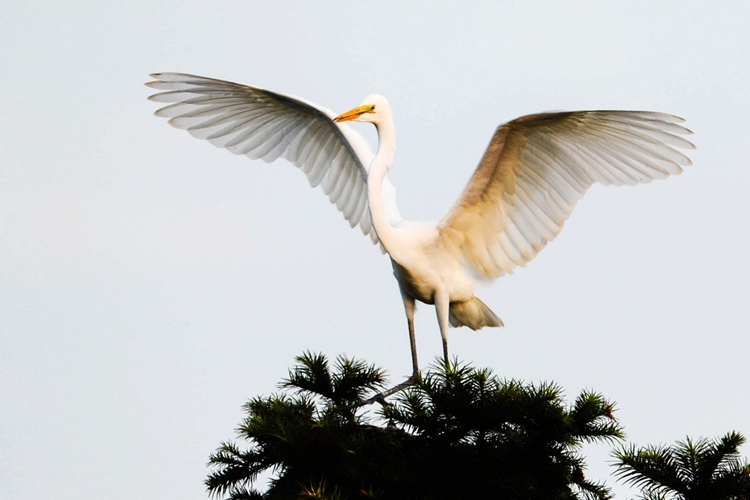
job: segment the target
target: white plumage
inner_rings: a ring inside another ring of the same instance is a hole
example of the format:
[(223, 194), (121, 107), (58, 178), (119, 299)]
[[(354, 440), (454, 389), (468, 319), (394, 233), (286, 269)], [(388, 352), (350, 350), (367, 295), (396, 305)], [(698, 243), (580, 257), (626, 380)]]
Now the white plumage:
[[(404, 303), (409, 328), (415, 381), (419, 373), (413, 322), (416, 300), (435, 305), (443, 341), (444, 358), (448, 361), (448, 326), (467, 326), (471, 328), (502, 326), (501, 320), (473, 293), (476, 280), (492, 280), (532, 260), (543, 247), (557, 236), (576, 204), (593, 183), (618, 186), (639, 184), (681, 173), (690, 160), (676, 148), (693, 149), (694, 145), (680, 136), (692, 133), (679, 124), (684, 120), (664, 113), (628, 111), (589, 111), (546, 113), (522, 117), (498, 127), (476, 171), (452, 208), (437, 224), (404, 222), (395, 204), (395, 190), (387, 178), (395, 153), (395, 134), (390, 106), (383, 96), (369, 95), (361, 105), (337, 117), (329, 110), (303, 100), (249, 86), (185, 74), (163, 73), (152, 75), (158, 80), (146, 84), (160, 91), (149, 99), (170, 104), (155, 112), (159, 116), (170, 118), (170, 124), (234, 153), (269, 162), (284, 157), (303, 171), (313, 187), (319, 185), (353, 227), (357, 226), (390, 256)], [(364, 138), (342, 122), (353, 120), (373, 123), (378, 131), (378, 152), (374, 156)]]
[[(312, 187), (320, 185), (329, 198), (343, 214), (352, 227), (358, 226), (377, 243), (377, 236), (372, 224), (367, 206), (366, 180), (367, 171), (374, 156), (368, 143), (360, 134), (345, 125), (334, 125), (332, 121), (335, 115), (332, 111), (300, 99), (249, 86), (191, 75), (171, 73), (151, 75), (159, 80), (146, 84), (162, 92), (151, 96), (149, 100), (171, 104), (158, 110), (155, 115), (167, 118), (172, 126), (186, 130), (195, 137), (207, 140), (217, 147), (225, 148), (235, 154), (271, 162), (281, 157), (288, 160), (305, 173)], [(389, 205), (394, 220), (400, 219), (394, 200)], [(384, 189), (395, 198), (395, 191), (386, 178)]]

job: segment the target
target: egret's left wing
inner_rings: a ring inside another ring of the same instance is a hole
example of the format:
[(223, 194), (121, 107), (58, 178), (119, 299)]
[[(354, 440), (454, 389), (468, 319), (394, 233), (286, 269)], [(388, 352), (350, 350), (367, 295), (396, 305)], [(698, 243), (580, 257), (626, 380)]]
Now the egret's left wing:
[[(353, 227), (357, 225), (377, 244), (378, 240), (372, 224), (367, 198), (367, 173), (373, 154), (366, 139), (346, 125), (332, 122), (335, 115), (332, 111), (301, 99), (242, 84), (181, 73), (159, 73), (153, 75), (157, 80), (146, 85), (162, 92), (150, 96), (150, 100), (170, 104), (156, 111), (157, 116), (170, 118), (169, 123), (174, 127), (187, 130), (190, 134), (234, 153), (270, 162), (280, 157), (287, 159), (305, 173), (311, 186), (320, 186)], [(395, 190), (386, 178), (383, 189), (394, 199), (388, 205), (391, 219), (400, 219), (395, 203)]]
[(683, 119), (662, 113), (627, 111), (582, 111), (537, 114), (519, 118), (501, 126), (497, 129), (478, 167), (462, 194), (449, 212), (438, 225), (441, 242), (465, 267), (478, 273), (478, 277), (493, 278), (512, 271), (515, 266), (523, 266), (534, 258), (541, 249), (559, 233), (578, 201), (593, 183), (608, 185), (635, 185), (681, 173), (681, 165), (690, 165), (690, 159), (675, 148), (693, 149), (694, 145), (680, 136), (692, 133), (679, 124)]

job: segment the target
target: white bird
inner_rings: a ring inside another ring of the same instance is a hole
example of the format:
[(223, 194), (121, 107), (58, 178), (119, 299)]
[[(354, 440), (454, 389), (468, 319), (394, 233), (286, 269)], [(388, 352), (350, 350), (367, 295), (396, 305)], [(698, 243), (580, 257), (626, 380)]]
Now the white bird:
[[(419, 375), (414, 325), (415, 301), (435, 305), (442, 339), (444, 359), (448, 362), (448, 327), (467, 326), (472, 329), (503, 326), (501, 319), (474, 295), (476, 282), (492, 280), (528, 263), (549, 242), (554, 239), (587, 189), (594, 183), (619, 186), (639, 184), (681, 173), (689, 158), (675, 148), (694, 149), (694, 145), (680, 136), (693, 133), (678, 124), (685, 120), (668, 114), (636, 111), (586, 111), (545, 113), (521, 117), (498, 127), (472, 178), (449, 212), (437, 223), (406, 222), (400, 215), (395, 202), (395, 190), (386, 176), (394, 161), (395, 133), (391, 109), (385, 97), (370, 94), (358, 107), (337, 116), (329, 110), (306, 101), (251, 86), (185, 74), (159, 72), (148, 86), (161, 91), (149, 99), (170, 104), (158, 110), (155, 115), (170, 118), (169, 124), (234, 153), (270, 162), (283, 157), (302, 170), (313, 187), (319, 185), (353, 227), (357, 226), (389, 254), (406, 312), (411, 348), (414, 382)], [(375, 156), (362, 136), (343, 123), (350, 120), (373, 123), (378, 131), (378, 150)]]

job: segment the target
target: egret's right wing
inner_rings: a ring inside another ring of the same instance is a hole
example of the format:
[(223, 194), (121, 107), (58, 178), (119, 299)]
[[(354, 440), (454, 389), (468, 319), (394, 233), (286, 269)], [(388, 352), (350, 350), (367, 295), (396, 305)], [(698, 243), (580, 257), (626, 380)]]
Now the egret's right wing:
[[(169, 123), (174, 127), (186, 130), (195, 137), (206, 140), (233, 153), (270, 162), (280, 157), (287, 159), (305, 173), (312, 187), (319, 185), (353, 227), (359, 225), (363, 233), (370, 236), (374, 243), (379, 243), (372, 224), (367, 198), (367, 171), (373, 155), (369, 145), (361, 135), (344, 124), (336, 124), (331, 120), (336, 115), (331, 111), (300, 99), (241, 84), (180, 73), (158, 73), (151, 75), (158, 80), (146, 84), (150, 87), (162, 91), (149, 97), (153, 101), (171, 104), (158, 110), (156, 116), (170, 118)], [(395, 191), (387, 180), (386, 190)], [(392, 217), (400, 218), (397, 212)]]
[(676, 149), (693, 149), (694, 145), (680, 136), (692, 133), (680, 125), (683, 119), (663, 113), (628, 111), (580, 111), (536, 114), (519, 118), (499, 127), (493, 137), (477, 169), (459, 199), (438, 226), (442, 242), (469, 270), (475, 270), (480, 278), (495, 278), (531, 261), (543, 247), (559, 233), (578, 201), (593, 183), (608, 185), (633, 185), (667, 177), (682, 172), (681, 166), (690, 165), (690, 159)]

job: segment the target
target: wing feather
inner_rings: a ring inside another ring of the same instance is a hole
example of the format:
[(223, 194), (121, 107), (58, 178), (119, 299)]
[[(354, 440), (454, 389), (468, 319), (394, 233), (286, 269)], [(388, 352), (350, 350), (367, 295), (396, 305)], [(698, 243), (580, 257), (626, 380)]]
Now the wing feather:
[(632, 111), (584, 111), (537, 114), (521, 117), (498, 128), (475, 172), (458, 200), (438, 225), (440, 242), (469, 268), (485, 278), (497, 277), (531, 261), (542, 248), (556, 237), (578, 202), (593, 183), (608, 185), (635, 185), (681, 173), (682, 167), (691, 164), (689, 158), (675, 148), (694, 149), (694, 145), (682, 137), (692, 133), (680, 124), (685, 120), (668, 114)]
[[(168, 118), (171, 126), (189, 131), (191, 135), (237, 154), (270, 162), (280, 158), (285, 158), (305, 173), (312, 187), (322, 185), (323, 191), (342, 213), (352, 227), (358, 226), (375, 244), (379, 243), (371, 221), (368, 207), (366, 183), (368, 170), (373, 154), (366, 139), (345, 124), (336, 124), (331, 120), (335, 116), (331, 111), (300, 99), (245, 85), (181, 73), (159, 73), (152, 75), (156, 80), (146, 84), (159, 92), (149, 97), (152, 101), (168, 104), (155, 112), (158, 117)], [(395, 191), (388, 181), (391, 191), (390, 218), (400, 221), (400, 215), (395, 207)]]

